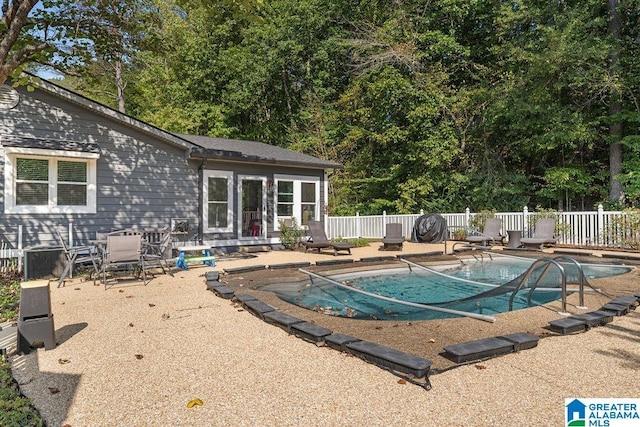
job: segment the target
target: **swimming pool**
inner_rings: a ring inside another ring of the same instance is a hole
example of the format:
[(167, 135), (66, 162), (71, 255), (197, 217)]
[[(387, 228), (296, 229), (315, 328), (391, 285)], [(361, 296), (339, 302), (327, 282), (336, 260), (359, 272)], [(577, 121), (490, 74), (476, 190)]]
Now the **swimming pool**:
[[(525, 258), (500, 256), (490, 260), (472, 260), (459, 265), (440, 266), (437, 271), (426, 271), (421, 268), (398, 268), (366, 273), (354, 273), (328, 276), (328, 280), (310, 274), (310, 281), (284, 285), (274, 285), (270, 287), (282, 300), (328, 315), (360, 319), (385, 320), (421, 320), (460, 317), (462, 313), (470, 313), (486, 321), (494, 314), (509, 311), (510, 306), (515, 310), (545, 304), (560, 298), (562, 278), (558, 268), (549, 269), (536, 289), (530, 293), (530, 286), (541, 276), (544, 266), (534, 269), (527, 282), (512, 298), (512, 294), (523, 273), (529, 269), (535, 260)], [(597, 264), (581, 264), (586, 279), (615, 276), (629, 271), (631, 267)], [(574, 263), (561, 261), (569, 283), (575, 283), (580, 272)]]

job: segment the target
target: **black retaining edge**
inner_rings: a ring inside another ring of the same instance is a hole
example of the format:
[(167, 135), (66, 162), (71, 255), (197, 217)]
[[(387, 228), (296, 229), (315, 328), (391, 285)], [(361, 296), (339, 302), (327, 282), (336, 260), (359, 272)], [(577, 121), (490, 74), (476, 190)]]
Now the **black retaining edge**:
[(496, 337), (491, 337), (467, 342), (444, 347), (444, 356), (449, 359), (457, 363), (462, 363), (512, 353), (515, 348), (513, 341)]
[(291, 326), (295, 324), (303, 322), (303, 320), (287, 314), (275, 310), (273, 311), (266, 312), (262, 315), (265, 322), (273, 324), (282, 328), (287, 332), (291, 333)]
[[(427, 390), (431, 389), (429, 377), (429, 371), (433, 361), (399, 351), (395, 349), (378, 344), (366, 341), (357, 341), (345, 345), (350, 353), (359, 357), (366, 361), (388, 370), (395, 375), (415, 384), (420, 385)], [(419, 382), (414, 379), (424, 378), (424, 383)], [(413, 377), (407, 376), (401, 374), (408, 374)]]
[(275, 307), (269, 305), (258, 299), (254, 299), (252, 300), (242, 301), (243, 307), (254, 314), (258, 317), (264, 320), (264, 314), (270, 312), (275, 311)]
[(315, 265), (318, 266), (332, 265), (341, 264), (353, 263), (355, 261), (352, 259), (331, 259), (327, 260), (320, 260), (315, 262)]
[(560, 333), (562, 335), (578, 332), (582, 332), (586, 331), (589, 327), (586, 321), (579, 319), (569, 317), (548, 322), (550, 324), (547, 328), (554, 332)]
[(238, 302), (243, 303), (247, 301), (256, 300), (256, 298), (251, 295), (247, 294), (236, 294), (233, 299)]
[(572, 315), (570, 318), (581, 320), (587, 323), (589, 327), (603, 326), (609, 323), (613, 320), (613, 316), (612, 312), (608, 311), (594, 311), (590, 312)]
[[(207, 284), (209, 290), (213, 291), (215, 293), (220, 297), (224, 299), (232, 299), (234, 296), (235, 292), (231, 289), (228, 287), (224, 285), (219, 285), (211, 286)], [(218, 283), (220, 282), (215, 282)]]
[(433, 256), (444, 255), (444, 251), (432, 251), (430, 252), (419, 253), (405, 254), (399, 254), (395, 257), (400, 258), (404, 258), (402, 259), (417, 257), (429, 256)]
[(294, 268), (298, 268), (307, 267), (311, 265), (311, 263), (309, 262), (297, 262), (293, 263), (286, 263), (269, 265), (267, 269), (274, 270), (281, 269)]
[(360, 259), (359, 261), (362, 262), (369, 262), (388, 261), (392, 261), (397, 260), (397, 257), (392, 255), (388, 255), (390, 256), (383, 256), (365, 257)]
[(292, 324), (290, 329), (293, 334), (303, 339), (314, 343), (318, 343), (325, 342), (326, 337), (332, 334), (331, 330), (309, 322), (305, 321), (301, 323)]
[(219, 272), (217, 271), (207, 271), (205, 274), (205, 279), (208, 281), (218, 281), (219, 279)]
[(616, 297), (610, 301), (608, 303), (615, 304), (626, 306), (631, 310), (635, 310), (638, 304), (638, 300), (635, 297), (631, 296), (626, 296), (622, 295)]
[(617, 316), (622, 316), (628, 314), (629, 310), (629, 306), (611, 303), (607, 303), (600, 308), (601, 311), (609, 311), (613, 313)]
[(333, 333), (325, 338), (325, 343), (330, 347), (336, 350), (344, 352), (348, 352), (346, 345), (354, 342), (361, 341), (360, 339), (347, 335), (337, 333)]
[(239, 267), (224, 269), (225, 274), (234, 274), (250, 272), (254, 271), (263, 270), (266, 268), (264, 265), (255, 265), (253, 266)]
[(497, 338), (506, 340), (511, 342), (514, 344), (513, 349), (516, 352), (536, 347), (538, 345), (539, 337), (535, 335), (527, 333), (515, 333), (511, 334), (503, 335), (497, 337)]

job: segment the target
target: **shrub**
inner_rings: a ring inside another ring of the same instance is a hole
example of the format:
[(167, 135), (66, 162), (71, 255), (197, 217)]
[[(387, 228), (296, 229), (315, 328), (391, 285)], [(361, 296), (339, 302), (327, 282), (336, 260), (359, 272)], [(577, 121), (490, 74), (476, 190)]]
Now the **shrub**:
[(11, 376), (8, 363), (0, 361), (0, 425), (8, 427), (34, 427), (45, 426), (38, 412), (32, 405), (29, 399), (21, 395), (17, 384)]
[(301, 238), (303, 234), (303, 230), (299, 227), (295, 218), (293, 217), (291, 221), (279, 220), (280, 236), (280, 240), (283, 246), (288, 249), (294, 249), (298, 247)]
[(0, 277), (0, 322), (5, 322), (17, 319), (18, 306), (20, 294), (20, 278), (17, 272), (13, 272), (9, 273), (3, 273)]
[(477, 213), (470, 219), (469, 223), (470, 227), (474, 228), (478, 230), (483, 230), (487, 219), (495, 217), (495, 210), (482, 210)]

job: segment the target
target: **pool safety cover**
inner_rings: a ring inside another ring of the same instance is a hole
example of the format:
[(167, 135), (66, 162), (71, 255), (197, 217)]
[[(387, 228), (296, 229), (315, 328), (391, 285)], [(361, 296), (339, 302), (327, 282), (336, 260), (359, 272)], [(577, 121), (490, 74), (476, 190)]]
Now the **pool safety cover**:
[(445, 218), (438, 214), (433, 213), (420, 216), (416, 219), (412, 233), (412, 241), (422, 243), (439, 243), (443, 241), (447, 238), (447, 223)]

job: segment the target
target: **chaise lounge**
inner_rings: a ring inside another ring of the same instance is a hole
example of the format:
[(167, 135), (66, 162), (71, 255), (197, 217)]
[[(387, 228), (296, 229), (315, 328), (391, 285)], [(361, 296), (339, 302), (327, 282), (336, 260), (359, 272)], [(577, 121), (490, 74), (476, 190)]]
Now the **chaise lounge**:
[(310, 220), (308, 224), (309, 232), (311, 239), (310, 241), (301, 243), (305, 246), (305, 252), (311, 249), (317, 249), (319, 254), (323, 248), (332, 248), (334, 252), (335, 257), (339, 251), (346, 251), (351, 255), (350, 249), (355, 246), (349, 242), (333, 242), (328, 239), (324, 230), (322, 222)]
[(541, 218), (536, 221), (534, 231), (533, 237), (520, 239), (521, 243), (526, 247), (534, 247), (541, 251), (545, 246), (552, 246), (556, 244), (558, 240), (554, 237), (555, 229), (555, 218)]
[(501, 235), (500, 231), (502, 224), (502, 220), (498, 218), (488, 218), (486, 221), (482, 232), (475, 231), (465, 237), (465, 241), (475, 244), (480, 244), (483, 246), (493, 246), (498, 242), (503, 245), (504, 243), (505, 236)]
[(402, 250), (404, 241), (404, 238), (402, 234), (402, 223), (388, 223), (385, 227), (385, 235), (382, 241), (383, 245), (382, 250)]

